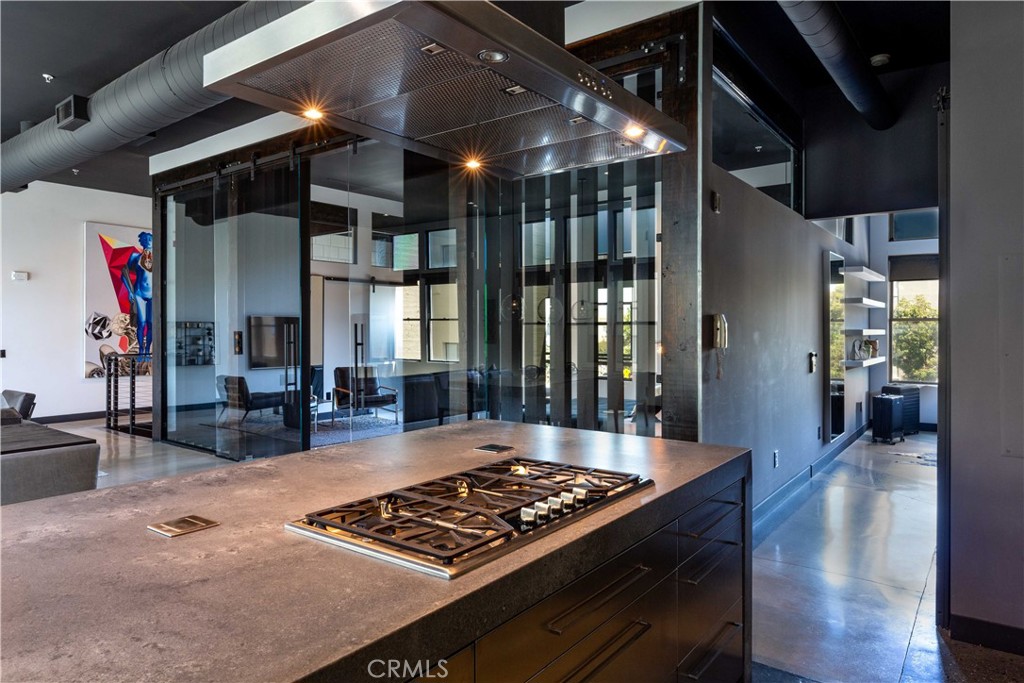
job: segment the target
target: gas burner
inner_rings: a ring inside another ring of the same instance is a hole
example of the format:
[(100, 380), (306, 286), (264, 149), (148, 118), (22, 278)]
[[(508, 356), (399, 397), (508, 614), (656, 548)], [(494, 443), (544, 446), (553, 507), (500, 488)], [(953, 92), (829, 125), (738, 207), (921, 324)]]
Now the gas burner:
[(638, 475), (527, 458), (510, 458), (459, 473), (318, 511), (285, 526), (288, 530), (445, 578), (451, 578), (574, 519), (578, 519), (615, 496), (654, 483)]

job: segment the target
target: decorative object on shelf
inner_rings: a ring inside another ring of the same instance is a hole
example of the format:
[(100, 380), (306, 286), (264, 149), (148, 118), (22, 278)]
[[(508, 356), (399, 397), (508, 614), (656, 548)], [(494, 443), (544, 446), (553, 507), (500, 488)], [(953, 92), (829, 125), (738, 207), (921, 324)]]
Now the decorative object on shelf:
[(865, 360), (870, 358), (870, 348), (865, 344), (865, 340), (861, 338), (855, 338), (852, 343), (849, 355), (849, 360)]
[(869, 358), (876, 358), (878, 355), (879, 344), (877, 340), (867, 339), (863, 340), (864, 345), (869, 351)]
[(243, 335), (242, 331), (233, 331), (233, 349), (235, 355), (243, 355)]

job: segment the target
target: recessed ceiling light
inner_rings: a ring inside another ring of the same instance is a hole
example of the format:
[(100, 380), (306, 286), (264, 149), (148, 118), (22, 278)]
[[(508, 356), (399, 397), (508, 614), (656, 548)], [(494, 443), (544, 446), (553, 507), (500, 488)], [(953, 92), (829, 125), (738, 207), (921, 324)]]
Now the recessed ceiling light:
[(466, 167), (472, 170), (475, 170), (481, 167), (481, 162), (476, 159), (471, 159), (466, 162)]
[(445, 51), (444, 47), (436, 43), (432, 43), (419, 49), (425, 53), (432, 56), (441, 53)]
[(310, 108), (303, 112), (303, 116), (311, 120), (318, 120), (323, 118), (324, 114), (319, 110), (315, 108)]
[(51, 83), (54, 79), (53, 75), (46, 73), (42, 73), (42, 77), (47, 84)]
[(527, 92), (526, 88), (519, 85), (515, 85), (508, 88), (504, 89), (504, 92), (510, 95), (518, 95)]
[(509, 53), (496, 49), (487, 49), (479, 52), (477, 57), (482, 61), (488, 63), (499, 63), (507, 61), (509, 58)]
[(642, 128), (636, 125), (630, 125), (624, 132), (625, 135), (630, 138), (637, 138), (643, 135), (646, 131)]
[(870, 58), (870, 62), (873, 67), (881, 67), (887, 65), (891, 59), (891, 55), (887, 53), (881, 53), (875, 55)]
[(584, 123), (587, 119), (582, 116), (577, 116), (569, 119), (568, 122), (572, 125), (578, 125)]

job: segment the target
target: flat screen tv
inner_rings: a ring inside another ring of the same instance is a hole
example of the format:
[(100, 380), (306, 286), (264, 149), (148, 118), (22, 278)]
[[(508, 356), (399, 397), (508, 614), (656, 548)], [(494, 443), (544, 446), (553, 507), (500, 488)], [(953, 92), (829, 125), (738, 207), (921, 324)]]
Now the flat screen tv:
[(249, 323), (249, 369), (279, 369), (297, 366), (299, 350), (299, 317), (259, 315), (253, 315), (248, 317)]

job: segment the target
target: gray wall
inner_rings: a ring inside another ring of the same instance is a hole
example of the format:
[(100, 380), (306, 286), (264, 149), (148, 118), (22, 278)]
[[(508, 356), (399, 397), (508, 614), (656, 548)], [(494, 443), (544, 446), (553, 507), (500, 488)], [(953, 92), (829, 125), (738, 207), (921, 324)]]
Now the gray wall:
[(805, 106), (805, 213), (810, 218), (822, 218), (937, 206), (938, 181), (937, 132), (936, 114), (932, 107), (933, 99), (939, 87), (949, 84), (949, 63), (885, 74), (881, 80), (900, 116), (897, 124), (885, 131), (875, 131), (863, 120), (834, 85), (807, 91)]
[[(848, 266), (867, 264), (866, 230), (859, 225), (855, 234), (856, 247), (845, 243), (713, 164), (707, 177), (708, 188), (722, 195), (721, 214), (704, 211), (702, 298), (704, 316), (724, 312), (729, 323), (729, 347), (725, 352), (722, 378), (717, 380), (715, 352), (705, 349), (703, 356), (702, 441), (752, 447), (754, 499), (758, 504), (794, 477), (807, 477), (809, 465), (833, 448), (818, 438), (824, 407), (825, 342), (823, 337), (824, 291), (823, 254), (830, 249), (846, 257)], [(866, 397), (868, 376), (864, 368), (847, 371), (846, 427), (854, 428), (854, 403)], [(818, 370), (812, 374), (808, 371), (808, 352), (819, 352)], [(848, 296), (866, 295), (851, 278)], [(780, 449), (780, 467), (774, 469), (772, 451)]]
[(1024, 255), (1024, 38), (1024, 4), (1017, 2), (956, 2), (952, 4), (951, 93), (950, 323), (951, 327), (951, 614), (1019, 628), (1024, 627), (1024, 470), (1022, 425), (1024, 421)]

